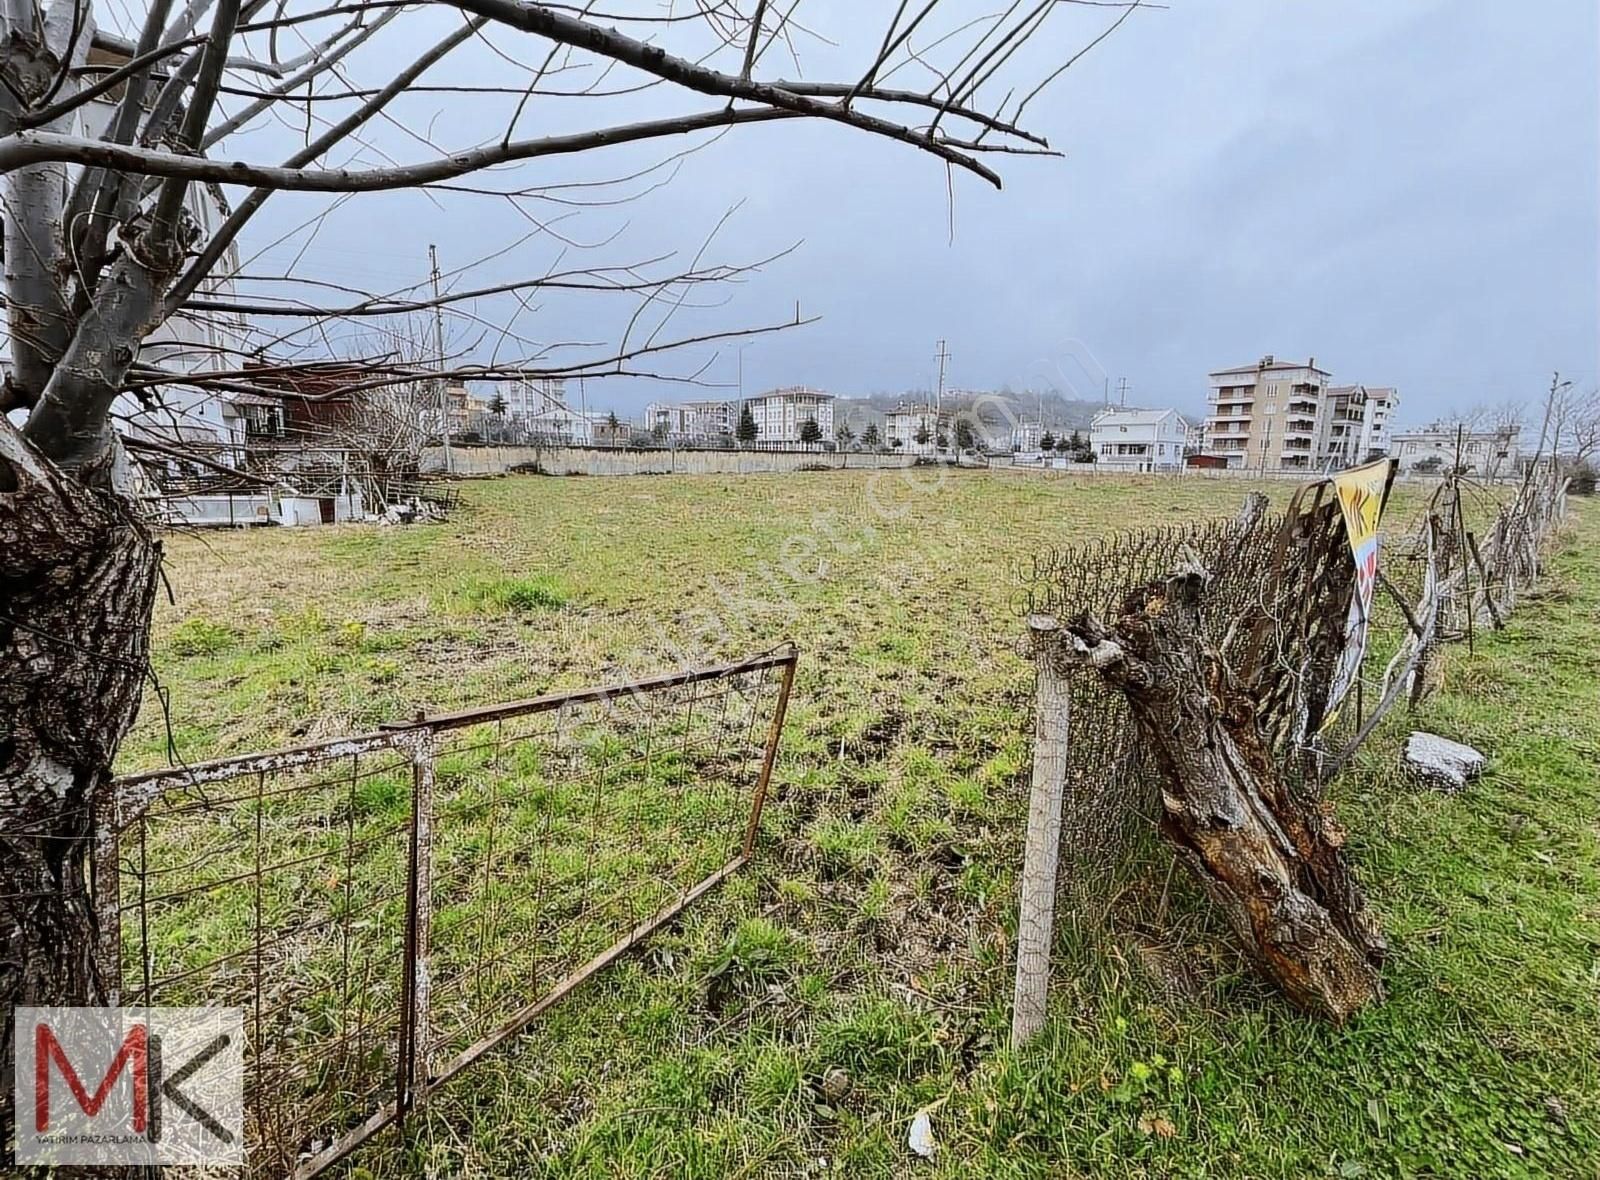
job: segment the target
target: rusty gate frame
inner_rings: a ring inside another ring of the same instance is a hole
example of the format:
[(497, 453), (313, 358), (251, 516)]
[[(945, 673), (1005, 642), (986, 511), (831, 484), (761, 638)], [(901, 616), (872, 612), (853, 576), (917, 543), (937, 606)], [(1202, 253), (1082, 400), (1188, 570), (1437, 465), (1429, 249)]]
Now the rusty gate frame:
[[(790, 642), (761, 655), (713, 666), (684, 668), (670, 673), (386, 724), (377, 731), (272, 751), (120, 776), (103, 795), (95, 814), (91, 886), (98, 927), (95, 955), (112, 1006), (123, 1002), (120, 835), (143, 818), (164, 794), (252, 774), (292, 771), (334, 759), (387, 751), (405, 754), (413, 775), (406, 889), (406, 906), (394, 1098), (292, 1171), (296, 1180), (308, 1180), (343, 1158), (390, 1124), (399, 1126), (440, 1087), (528, 1025), (748, 863), (753, 855), (798, 661), (798, 649)], [(549, 712), (576, 704), (609, 702), (769, 669), (781, 669), (779, 685), (742, 841), (735, 855), (655, 914), (642, 921), (430, 1074), (425, 1060), (418, 1070), (419, 1036), (429, 1028), (429, 935), (432, 924), (432, 830), (436, 734)]]

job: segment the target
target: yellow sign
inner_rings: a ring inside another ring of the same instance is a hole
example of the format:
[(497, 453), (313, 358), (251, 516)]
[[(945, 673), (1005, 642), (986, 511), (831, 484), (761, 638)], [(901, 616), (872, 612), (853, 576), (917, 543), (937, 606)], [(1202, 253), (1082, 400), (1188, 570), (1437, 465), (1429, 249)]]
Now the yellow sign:
[(1325, 710), (1324, 731), (1337, 719), (1338, 707), (1357, 679), (1367, 643), (1369, 622), (1377, 577), (1379, 524), (1386, 499), (1392, 465), (1391, 460), (1382, 460), (1334, 475), (1332, 479), (1347, 531), (1347, 537), (1356, 566), (1357, 578), (1345, 630), (1345, 644), (1334, 673)]

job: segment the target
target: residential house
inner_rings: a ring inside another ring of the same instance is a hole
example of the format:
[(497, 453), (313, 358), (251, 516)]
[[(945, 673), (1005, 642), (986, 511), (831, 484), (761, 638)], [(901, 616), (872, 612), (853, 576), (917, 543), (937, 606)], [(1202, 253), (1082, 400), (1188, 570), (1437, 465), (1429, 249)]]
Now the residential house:
[(1020, 420), (1013, 426), (1011, 443), (1013, 451), (1022, 452), (1039, 452), (1044, 429), (1041, 421)]
[(614, 433), (609, 427), (610, 413), (596, 411), (585, 414), (572, 409), (563, 403), (556, 402), (522, 420), (531, 438), (545, 445), (594, 446), (598, 437), (612, 444), (627, 441), (628, 427), (622, 423)]
[(1188, 423), (1177, 410), (1105, 409), (1092, 419), (1089, 438), (1096, 464), (1110, 469), (1137, 472), (1173, 471), (1183, 466), (1183, 454), (1188, 432)]
[(1203, 428), (1207, 453), (1224, 458), (1229, 467), (1269, 470), (1313, 470), (1319, 466), (1322, 432), (1326, 421), (1325, 396), (1331, 374), (1315, 366), (1313, 358), (1305, 362), (1281, 361), (1268, 354), (1252, 365), (1217, 370), (1209, 373), (1208, 414)]
[(679, 443), (704, 438), (707, 434), (700, 412), (691, 405), (651, 402), (645, 408), (644, 424), (646, 431), (661, 440)]
[(778, 389), (746, 400), (744, 404), (750, 411), (757, 429), (756, 447), (764, 449), (790, 448), (804, 445), (802, 434), (807, 421), (815, 421), (822, 439), (832, 446), (834, 434), (834, 395), (801, 386)]
[(1458, 470), (1462, 474), (1478, 478), (1493, 478), (1519, 474), (1522, 468), (1520, 449), (1520, 425), (1510, 424), (1484, 429), (1472, 429), (1458, 423), (1435, 422), (1425, 427), (1394, 432), (1391, 448), (1402, 472), (1443, 473)]
[(894, 453), (933, 457), (939, 449), (939, 436), (943, 433), (947, 445), (952, 444), (950, 415), (930, 403), (917, 404), (900, 401), (894, 410), (885, 414), (884, 442)]

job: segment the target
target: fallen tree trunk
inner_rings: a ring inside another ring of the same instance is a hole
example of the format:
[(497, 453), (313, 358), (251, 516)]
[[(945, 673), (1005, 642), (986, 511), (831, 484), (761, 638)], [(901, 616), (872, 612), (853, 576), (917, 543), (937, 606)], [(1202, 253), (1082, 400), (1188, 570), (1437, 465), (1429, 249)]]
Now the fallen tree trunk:
[(1124, 693), (1162, 779), (1162, 833), (1226, 917), (1261, 970), (1300, 1008), (1339, 1023), (1382, 995), (1378, 969), (1386, 947), (1343, 856), (1343, 833), (1324, 804), (1299, 800), (1278, 772), (1258, 729), (1254, 706), (1200, 628), (1200, 605), (1208, 577), (1203, 569), (1189, 568), (1132, 592), (1110, 626), (1087, 614), (1066, 622), (1058, 631), (1053, 659), (1088, 666)]

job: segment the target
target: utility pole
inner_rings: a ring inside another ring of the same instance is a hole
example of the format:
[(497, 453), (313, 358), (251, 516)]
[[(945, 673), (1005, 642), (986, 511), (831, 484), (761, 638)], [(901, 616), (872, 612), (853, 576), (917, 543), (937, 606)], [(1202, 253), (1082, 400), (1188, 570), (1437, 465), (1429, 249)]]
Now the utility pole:
[(935, 428), (935, 453), (938, 453), (938, 440), (939, 426), (942, 420), (942, 400), (947, 362), (949, 358), (944, 339), (940, 339), (937, 343), (936, 359), (938, 363)]
[(429, 244), (429, 252), (432, 287), (434, 300), (435, 342), (439, 375), (437, 379), (438, 404), (441, 417), (441, 434), (445, 469), (447, 474), (453, 474), (453, 459), (450, 446), (451, 427), (450, 422), (446, 380), (443, 374), (445, 359), (444, 330), (440, 286), (441, 279), (435, 244)]
[(1119, 377), (1119, 405), (1122, 409), (1126, 407), (1127, 377)]

